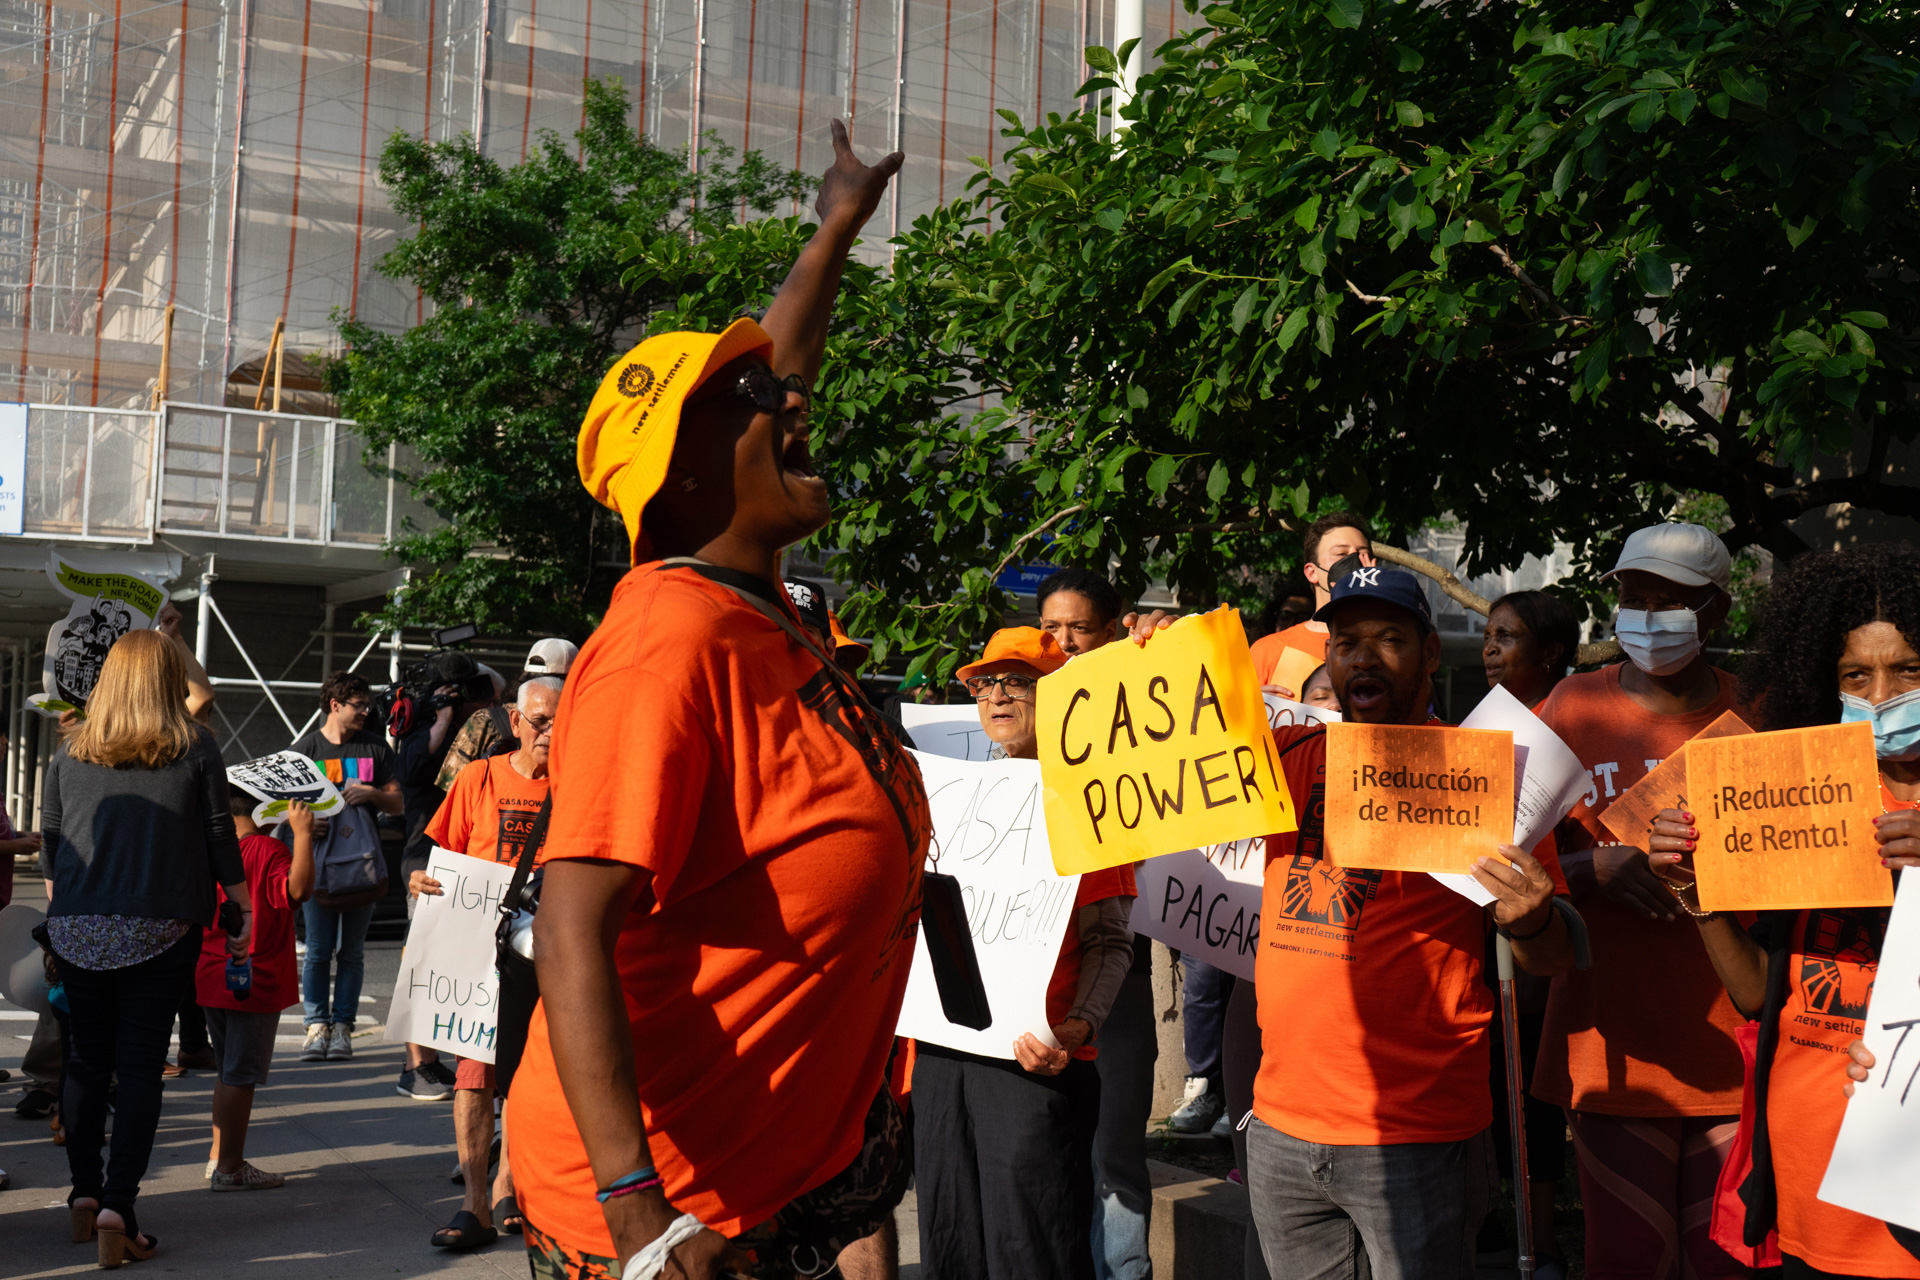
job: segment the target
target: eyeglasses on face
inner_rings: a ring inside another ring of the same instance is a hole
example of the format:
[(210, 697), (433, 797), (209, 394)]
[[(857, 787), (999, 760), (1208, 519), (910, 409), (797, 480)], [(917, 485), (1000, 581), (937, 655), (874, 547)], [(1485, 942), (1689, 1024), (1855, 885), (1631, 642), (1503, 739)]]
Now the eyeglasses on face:
[(1024, 700), (1031, 697), (1037, 681), (1031, 676), (1011, 673), (1004, 673), (999, 675), (971, 677), (965, 682), (966, 688), (977, 701), (987, 700), (995, 686), (1001, 687), (1009, 698), (1016, 700)]
[(556, 719), (551, 716), (533, 716), (522, 713), (521, 718), (524, 724), (534, 738), (545, 736), (550, 732)]

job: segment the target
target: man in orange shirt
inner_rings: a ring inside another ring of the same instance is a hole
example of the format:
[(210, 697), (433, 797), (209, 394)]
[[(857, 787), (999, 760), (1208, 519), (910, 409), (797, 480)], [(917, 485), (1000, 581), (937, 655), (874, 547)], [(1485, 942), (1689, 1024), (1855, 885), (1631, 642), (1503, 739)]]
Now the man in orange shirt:
[(1734, 677), (1710, 664), (1702, 643), (1728, 616), (1729, 555), (1717, 535), (1698, 525), (1669, 523), (1638, 530), (1628, 538), (1612, 573), (1620, 594), (1616, 632), (1631, 662), (1565, 678), (1537, 712), (1590, 770), (1587, 793), (1557, 830), (1568, 880), (1592, 934), (1595, 967), (1556, 979), (1550, 994), (1532, 1088), (1535, 1097), (1568, 1108), (1586, 1217), (1586, 1268), (1593, 1280), (1750, 1275), (1709, 1238), (1708, 1208), (1741, 1110), (1743, 1061), (1732, 1032), (1742, 1022), (1689, 922), (1687, 912), (1637, 848), (1616, 843), (1600, 816), (1621, 795), (1690, 738), (1737, 705)]
[[(548, 759), (551, 734), (564, 685), (563, 676), (542, 676), (523, 681), (510, 714), (510, 730), (520, 745), (514, 752), (470, 761), (456, 776), (446, 798), (426, 827), (426, 836), (439, 847), (480, 859), (511, 864), (518, 862), (535, 819), (549, 792)], [(492, 1206), (504, 1205), (501, 1227), (517, 1235), (521, 1229), (517, 1208), (512, 1202), (512, 1182), (506, 1142), (502, 1142), (497, 1174), (490, 1189), (486, 1175), (494, 1130), (495, 1064), (462, 1058), (456, 1069), (454, 1117), (457, 1149), (465, 1185), (463, 1206), (448, 1226), (432, 1234), (433, 1246), (461, 1250), (481, 1247), (497, 1238)], [(418, 869), (410, 876), (410, 894), (440, 895), (441, 882)], [(503, 1026), (495, 1043), (506, 1038)]]
[[(1326, 660), (1328, 628), (1317, 613), (1309, 620), (1256, 640), (1251, 647), (1256, 675), (1264, 689), (1289, 699), (1298, 700), (1305, 676)], [(1342, 510), (1330, 513), (1311, 523), (1304, 536), (1302, 573), (1314, 591), (1316, 610), (1323, 610), (1330, 601), (1328, 570), (1349, 555), (1360, 554), (1364, 565), (1372, 565), (1371, 536), (1363, 517), (1354, 512)], [(1275, 679), (1288, 649), (1302, 656), (1299, 673), (1285, 680)]]
[[(1249, 1197), (1267, 1266), (1274, 1276), (1353, 1275), (1363, 1249), (1375, 1280), (1469, 1280), (1474, 1274), (1474, 1236), (1486, 1213), (1492, 1182), (1488, 1040), (1493, 1004), (1482, 974), (1488, 920), (1512, 939), (1516, 962), (1532, 973), (1556, 973), (1571, 961), (1570, 937), (1550, 898), (1563, 889), (1549, 841), (1536, 856), (1510, 844), (1473, 863), (1472, 877), (1495, 898), (1489, 912), (1425, 874), (1334, 867), (1325, 832), (1325, 730), (1288, 728), (1275, 735), (1300, 829), (1269, 837), (1256, 985), (1263, 1051), (1247, 1133)], [(1368, 567), (1338, 579), (1317, 618), (1329, 627), (1328, 668), (1346, 720), (1369, 724), (1426, 724), (1441, 649), (1421, 585), (1405, 570)]]

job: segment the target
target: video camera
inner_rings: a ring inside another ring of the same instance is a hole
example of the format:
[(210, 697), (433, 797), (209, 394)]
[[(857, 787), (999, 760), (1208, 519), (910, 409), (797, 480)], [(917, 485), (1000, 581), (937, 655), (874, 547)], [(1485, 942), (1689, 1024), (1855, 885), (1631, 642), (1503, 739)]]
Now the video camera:
[[(387, 724), (388, 732), (397, 739), (409, 733), (423, 716), (430, 717), (443, 708), (463, 702), (489, 702), (496, 696), (493, 681), (468, 654), (453, 649), (441, 649), (428, 654), (402, 670), (400, 683), (379, 691), (375, 710)], [(438, 692), (446, 686), (454, 686), (450, 692)]]

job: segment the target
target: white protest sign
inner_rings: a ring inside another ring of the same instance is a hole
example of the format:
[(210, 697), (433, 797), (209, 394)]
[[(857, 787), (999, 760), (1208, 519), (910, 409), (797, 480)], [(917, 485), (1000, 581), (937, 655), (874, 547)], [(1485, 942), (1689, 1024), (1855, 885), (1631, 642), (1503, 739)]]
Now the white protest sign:
[(1269, 727), (1275, 730), (1291, 727), (1339, 722), (1343, 718), (1338, 710), (1312, 706), (1284, 698), (1270, 692), (1263, 692), (1263, 700), (1266, 707)]
[(82, 709), (94, 687), (107, 653), (115, 641), (129, 631), (150, 628), (167, 599), (162, 579), (149, 572), (131, 571), (125, 558), (106, 553), (72, 553), (56, 549), (49, 552), (48, 574), (55, 587), (73, 602), (66, 617), (50, 628), (43, 667), (43, 693), (30, 695), (27, 703), (46, 716), (57, 718), (65, 712)]
[[(1914, 1230), (1920, 1230), (1920, 1034), (1914, 1034), (1920, 1026), (1920, 872), (1908, 871), (1901, 876), (1885, 935), (1868, 1005), (1863, 1039), (1876, 1060), (1868, 1082), (1854, 1085), (1818, 1194), (1819, 1200)], [(1832, 1072), (1834, 1089), (1841, 1088), (1844, 1058), (1836, 1053)]]
[(23, 532), (26, 483), (27, 430), (28, 405), (16, 402), (0, 404), (0, 535), (20, 536)]
[(494, 1062), (498, 1011), (496, 963), (496, 932), (499, 905), (516, 868), (456, 853), (435, 846), (426, 873), (442, 885), (441, 895), (421, 895), (408, 931), (385, 1030), (386, 1041), (418, 1044), (488, 1063)]
[(1252, 981), (1259, 940), (1259, 916), (1266, 856), (1264, 838), (1255, 837), (1213, 846), (1206, 850), (1189, 850), (1145, 860), (1136, 868), (1137, 892), (1130, 925), (1135, 931), (1232, 974)]
[(899, 709), (901, 722), (908, 731), (915, 749), (924, 753), (962, 760), (987, 761), (992, 745), (982, 728), (976, 704), (940, 705), (902, 703)]
[(971, 762), (914, 751), (930, 800), (938, 862), (929, 859), (928, 870), (955, 876), (961, 887), (969, 925), (993, 1021), (981, 1031), (946, 1020), (926, 945), (917, 946), (896, 1033), (965, 1052), (1012, 1060), (1014, 1040), (1029, 1031), (1050, 1047), (1058, 1047), (1046, 1015), (1046, 992), (1068, 928), (1072, 927), (1079, 877), (1055, 874), (1041, 807), (1041, 773), (1036, 760)]
[[(1513, 843), (1530, 852), (1565, 817), (1584, 794), (1590, 776), (1577, 755), (1558, 736), (1502, 686), (1495, 685), (1461, 724), (1462, 728), (1511, 731), (1513, 738), (1516, 816)], [(1494, 897), (1466, 873), (1431, 873), (1436, 880), (1481, 906), (1492, 904)]]
[(259, 801), (251, 815), (255, 824), (264, 825), (280, 820), (293, 801), (305, 801), (318, 816), (330, 814), (342, 804), (342, 796), (313, 759), (289, 750), (230, 766), (227, 770), (228, 782)]

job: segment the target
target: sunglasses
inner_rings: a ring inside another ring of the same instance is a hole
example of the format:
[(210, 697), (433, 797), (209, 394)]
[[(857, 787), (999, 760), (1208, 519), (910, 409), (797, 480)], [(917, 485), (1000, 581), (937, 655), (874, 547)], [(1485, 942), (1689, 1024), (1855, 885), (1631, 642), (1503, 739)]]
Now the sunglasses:
[[(749, 401), (759, 411), (770, 414), (778, 414), (785, 411), (789, 393), (801, 396), (803, 412), (811, 408), (811, 390), (799, 374), (790, 374), (783, 378), (776, 377), (770, 369), (757, 366), (744, 371), (730, 388), (715, 393), (712, 399), (722, 395), (728, 395)], [(704, 395), (698, 399), (710, 398)]]
[(1031, 697), (1037, 681), (1032, 677), (1019, 674), (1007, 673), (993, 676), (978, 676), (968, 679), (964, 684), (976, 701), (986, 701), (995, 686), (1001, 686), (1009, 698), (1015, 700), (1024, 700)]

